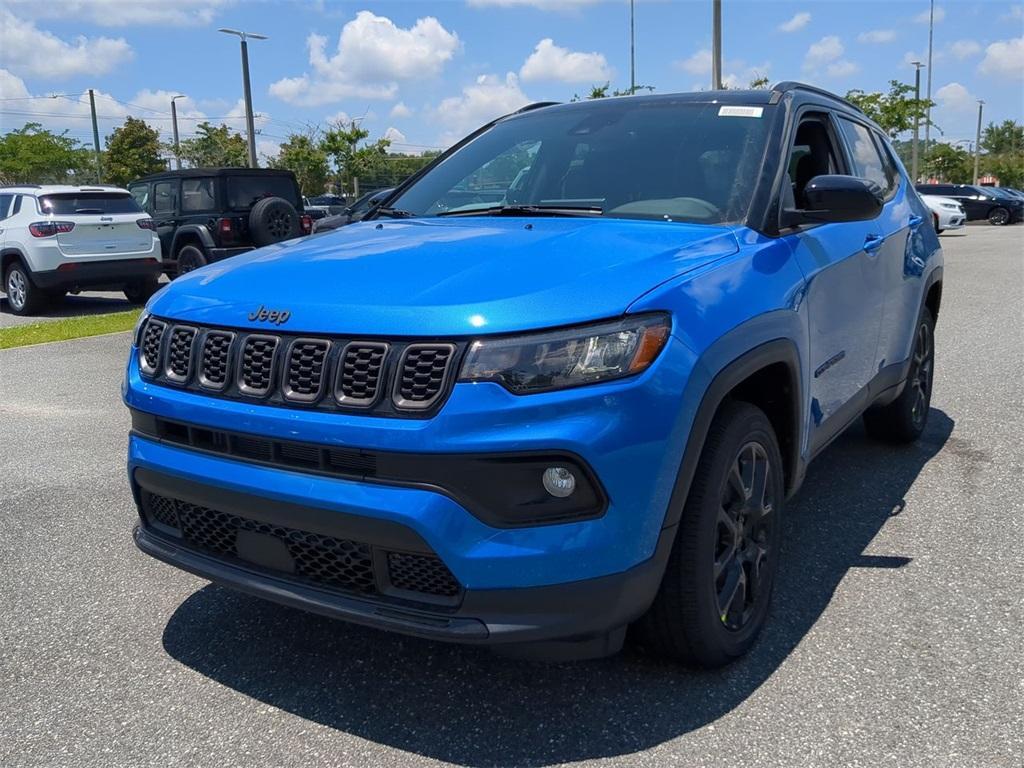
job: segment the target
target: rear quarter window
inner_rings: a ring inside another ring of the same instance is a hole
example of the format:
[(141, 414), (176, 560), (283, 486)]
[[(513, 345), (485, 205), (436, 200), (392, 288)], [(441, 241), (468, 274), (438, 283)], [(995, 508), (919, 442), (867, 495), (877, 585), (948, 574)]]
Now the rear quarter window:
[(301, 205), (296, 184), (290, 176), (254, 175), (241, 175), (227, 178), (226, 183), (227, 205), (230, 210), (251, 209), (259, 200), (269, 197), (281, 197), (297, 208)]
[(67, 194), (52, 194), (39, 197), (38, 201), (41, 212), (45, 214), (64, 215), (74, 215), (139, 213), (143, 211), (129, 193), (69, 193)]

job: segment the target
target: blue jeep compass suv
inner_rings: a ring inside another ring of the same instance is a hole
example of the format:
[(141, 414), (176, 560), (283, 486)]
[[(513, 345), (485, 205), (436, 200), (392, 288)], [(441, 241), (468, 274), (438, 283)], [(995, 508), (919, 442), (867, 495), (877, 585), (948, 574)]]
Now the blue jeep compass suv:
[(132, 418), (127, 471), (140, 514), (134, 541), (147, 554), (214, 581), (292, 606), (396, 632), (559, 657), (600, 655), (617, 651), (629, 625), (645, 648), (701, 666), (723, 665), (748, 650), (765, 621), (778, 561), (784, 500), (798, 489), (809, 461), (858, 416), (879, 439), (911, 442), (926, 426), (933, 373), (933, 330), (941, 299), (942, 255), (927, 212), (882, 132), (853, 105), (815, 88), (785, 82), (770, 90), (641, 96), (529, 107), (484, 126), (393, 192), (366, 220), (323, 236), (280, 243), (188, 273), (155, 296), (139, 321), (123, 390)]

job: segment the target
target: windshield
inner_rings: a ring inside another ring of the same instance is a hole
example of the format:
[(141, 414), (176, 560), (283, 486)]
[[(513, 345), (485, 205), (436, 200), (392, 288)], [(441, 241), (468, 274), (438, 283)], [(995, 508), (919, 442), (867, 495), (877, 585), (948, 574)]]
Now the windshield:
[(142, 209), (129, 193), (70, 193), (68, 194), (50, 194), (39, 197), (39, 207), (42, 213), (60, 215), (87, 214), (110, 214), (141, 213)]
[(250, 208), (261, 199), (268, 197), (280, 197), (286, 200), (294, 206), (299, 208), (299, 198), (295, 184), (291, 177), (279, 175), (241, 175), (228, 177), (226, 186), (228, 207), (233, 210)]
[(389, 205), (418, 216), (451, 215), (504, 206), (526, 206), (592, 209), (606, 217), (717, 223), (745, 218), (765, 153), (769, 107), (743, 108), (759, 116), (733, 116), (742, 110), (722, 108), (720, 104), (624, 98), (617, 98), (539, 110), (503, 120), (442, 161)]

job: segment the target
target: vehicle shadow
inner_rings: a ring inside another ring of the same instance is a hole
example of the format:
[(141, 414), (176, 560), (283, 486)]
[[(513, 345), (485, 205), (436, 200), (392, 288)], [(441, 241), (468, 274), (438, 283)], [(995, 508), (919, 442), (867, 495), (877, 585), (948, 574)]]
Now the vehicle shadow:
[[(61, 301), (49, 306), (32, 317), (23, 319), (30, 321), (112, 313), (129, 310), (139, 306), (130, 303), (122, 294), (105, 292), (101, 294), (93, 293), (85, 293), (77, 295), (68, 295)], [(12, 314), (7, 300), (3, 297), (0, 301), (0, 312), (7, 314)]]
[(802, 491), (787, 507), (783, 556), (770, 623), (751, 654), (723, 671), (695, 671), (649, 658), (634, 649), (606, 660), (557, 665), (509, 660), (480, 649), (433, 643), (366, 629), (284, 608), (213, 585), (200, 589), (179, 606), (164, 630), (163, 646), (174, 659), (208, 677), (267, 704), (358, 737), (428, 757), (469, 766), (537, 766), (628, 754), (657, 745), (710, 723), (741, 704), (772, 675), (821, 616), (848, 569), (860, 567), (902, 568), (920, 554), (917, 541), (906, 541), (900, 551), (868, 555), (863, 552), (889, 518), (904, 508), (904, 496), (926, 463), (943, 447), (955, 424), (943, 411), (932, 409), (926, 434), (916, 446), (892, 447), (870, 441), (858, 424), (814, 462)]

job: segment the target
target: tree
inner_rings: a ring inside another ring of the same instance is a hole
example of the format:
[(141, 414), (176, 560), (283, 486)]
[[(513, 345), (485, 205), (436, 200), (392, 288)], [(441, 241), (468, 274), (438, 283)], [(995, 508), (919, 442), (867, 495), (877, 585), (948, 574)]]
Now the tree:
[(315, 134), (291, 134), (286, 142), (282, 144), (278, 156), (268, 162), (269, 167), (290, 170), (294, 172), (304, 194), (312, 196), (320, 194), (325, 190), (330, 170), (327, 154), (316, 139)]
[(891, 79), (888, 93), (874, 92), (867, 92), (857, 89), (849, 91), (846, 95), (846, 99), (857, 106), (892, 138), (913, 128), (915, 117), (923, 121), (929, 106), (934, 106), (934, 102), (930, 102), (926, 99), (913, 99), (914, 86)]
[(1009, 153), (1024, 154), (1024, 125), (1019, 124), (1012, 120), (1004, 120), (1001, 124), (989, 123), (982, 134), (981, 145), (986, 152), (999, 155)]
[(993, 175), (997, 177), (1000, 185), (1017, 189), (1024, 187), (1024, 156), (1020, 153), (1007, 153), (982, 155), (980, 162), (980, 175)]
[(166, 169), (166, 164), (160, 155), (161, 147), (158, 130), (152, 128), (142, 120), (128, 116), (124, 124), (114, 130), (112, 134), (106, 138), (106, 154), (104, 158), (104, 181), (122, 186), (140, 177)]
[(34, 183), (38, 184), (80, 182), (85, 179), (95, 180), (95, 158), (89, 150), (81, 146), (78, 141), (67, 136), (65, 132), (58, 134), (43, 129), (40, 123), (26, 123), (22, 128), (13, 130), (0, 137), (0, 181), (7, 184), (20, 183)]
[(180, 156), (183, 162), (192, 167), (245, 167), (248, 163), (248, 148), (245, 140), (238, 132), (233, 133), (224, 123), (216, 127), (205, 121), (197, 124), (195, 137), (180, 141)]
[(382, 137), (371, 144), (358, 145), (369, 137), (369, 132), (359, 126), (356, 121), (334, 123), (325, 133), (321, 146), (334, 163), (338, 183), (345, 189), (351, 190), (353, 194), (357, 194), (360, 181), (378, 177), (387, 174), (387, 151), (391, 141)]
[(928, 175), (948, 183), (971, 183), (973, 174), (973, 160), (971, 155), (965, 150), (959, 147), (943, 143), (935, 143), (931, 148), (924, 163), (924, 167)]

